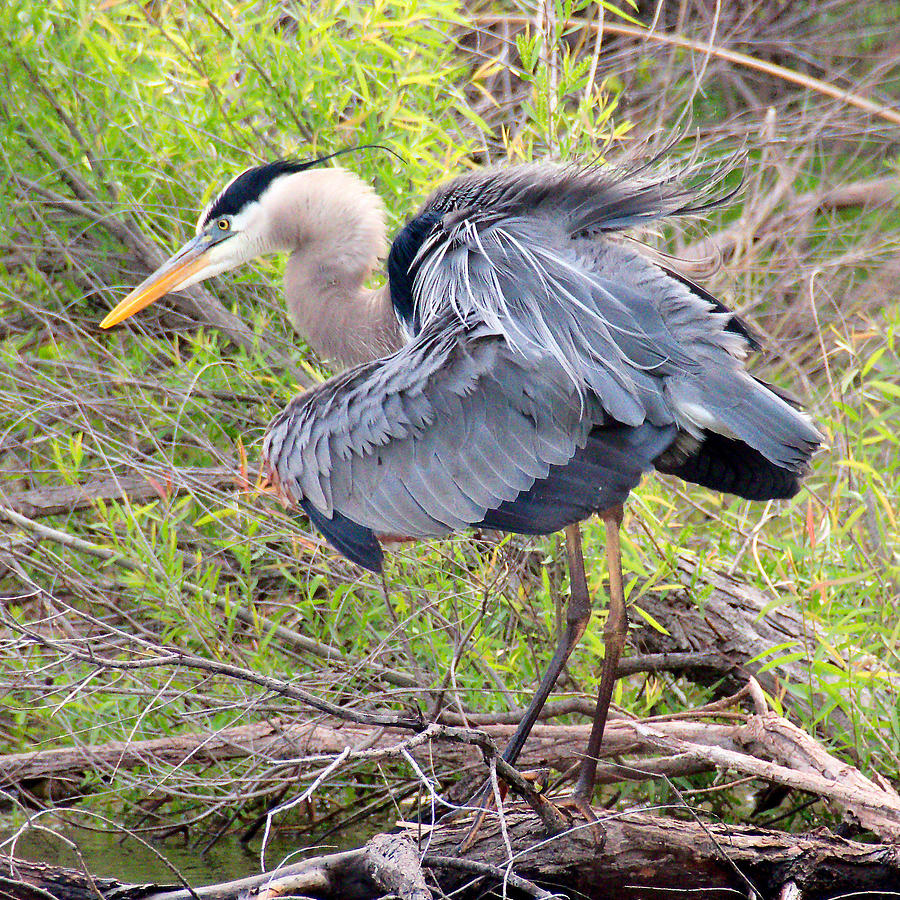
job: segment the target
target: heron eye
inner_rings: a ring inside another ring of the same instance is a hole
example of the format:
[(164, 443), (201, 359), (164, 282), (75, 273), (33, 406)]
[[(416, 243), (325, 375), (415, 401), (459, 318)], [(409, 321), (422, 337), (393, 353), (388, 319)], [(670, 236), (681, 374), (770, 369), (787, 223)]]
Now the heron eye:
[(230, 219), (223, 217), (218, 220), (216, 224), (218, 229), (222, 231), (228, 231), (230, 228)]

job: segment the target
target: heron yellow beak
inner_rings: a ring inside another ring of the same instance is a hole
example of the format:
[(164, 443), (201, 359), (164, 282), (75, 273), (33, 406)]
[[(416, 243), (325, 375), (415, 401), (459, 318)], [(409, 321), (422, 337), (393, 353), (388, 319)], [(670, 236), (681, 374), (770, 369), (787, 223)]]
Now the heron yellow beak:
[(210, 265), (210, 248), (212, 243), (207, 235), (200, 234), (189, 242), (124, 298), (106, 317), (100, 324), (100, 328), (107, 329), (123, 321), (182, 284)]

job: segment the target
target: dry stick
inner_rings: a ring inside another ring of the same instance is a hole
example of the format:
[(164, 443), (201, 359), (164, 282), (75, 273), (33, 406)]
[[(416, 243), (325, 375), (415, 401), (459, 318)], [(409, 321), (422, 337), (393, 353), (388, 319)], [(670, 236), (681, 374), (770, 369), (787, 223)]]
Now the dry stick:
[(598, 763), (595, 779), (596, 784), (614, 784), (626, 781), (641, 781), (651, 779), (668, 779), (708, 772), (716, 767), (699, 753), (683, 753), (668, 757), (654, 758), (630, 765), (625, 763)]
[[(239, 402), (245, 404), (256, 404), (261, 406), (269, 402), (267, 398), (243, 392), (202, 387), (193, 384), (189, 392), (182, 387), (171, 386), (160, 381), (147, 378), (130, 377), (117, 373), (115, 377), (115, 385), (141, 388), (183, 401), (191, 397), (197, 397), (214, 401)], [(43, 367), (63, 370), (68, 376), (72, 371), (94, 379), (97, 374), (96, 367), (68, 359), (46, 359), (30, 357), (28, 365), (32, 368)]]
[[(201, 767), (256, 755), (273, 765), (300, 764), (314, 765), (328, 760), (349, 743), (355, 746), (354, 759), (377, 761), (383, 757), (396, 755), (399, 745), (390, 743), (394, 738), (382, 729), (352, 728), (343, 721), (319, 717), (304, 721), (280, 718), (208, 732), (197, 732), (168, 737), (38, 750), (0, 756), (0, 786), (12, 786), (29, 780), (70, 776), (88, 767), (114, 766), (120, 772), (151, 764), (181, 767), (188, 763)], [(577, 762), (591, 725), (537, 725), (523, 755), (523, 767), (545, 766), (564, 767)], [(665, 734), (689, 740), (697, 746), (743, 747), (743, 715), (739, 725), (694, 722), (697, 711), (689, 711), (674, 721), (656, 722), (652, 720), (642, 722)], [(602, 750), (604, 757), (638, 752), (646, 746), (635, 730), (635, 722), (611, 720)], [(403, 746), (414, 749), (442, 731), (444, 724), (431, 724), (414, 738), (407, 738)], [(487, 722), (483, 730), (498, 743), (507, 740), (514, 726)], [(655, 759), (640, 767), (616, 766), (621, 778), (635, 778), (640, 771), (653, 778)], [(461, 762), (452, 754), (434, 754), (433, 761), (449, 768)], [(702, 760), (697, 752), (665, 758), (675, 767), (687, 760)], [(303, 747), (306, 755), (298, 758), (298, 747)], [(709, 760), (704, 761), (705, 768), (713, 767)]]
[[(701, 668), (727, 673), (735, 667), (717, 651), (675, 651), (669, 652), (638, 654), (621, 659), (616, 672), (619, 678), (642, 673), (671, 672)], [(452, 725), (477, 726), (488, 724), (518, 724), (526, 712), (525, 707), (517, 707), (502, 712), (488, 713), (466, 712), (464, 720), (462, 715), (449, 709), (442, 709), (439, 714), (439, 719)], [(596, 701), (584, 695), (560, 700), (547, 701), (537, 719), (542, 720), (572, 713), (580, 713), (592, 717), (596, 708)], [(725, 708), (737, 702), (726, 698)]]
[(378, 834), (366, 844), (367, 867), (371, 876), (388, 896), (397, 895), (403, 900), (433, 900), (433, 896), (427, 885), (423, 871), (419, 853), (408, 836), (396, 834)]
[[(34, 521), (7, 507), (0, 505), (0, 515), (32, 532), (40, 539), (47, 539), (149, 577), (152, 573), (148, 567), (122, 556), (115, 551), (91, 543), (70, 534)], [(620, 662), (619, 676), (645, 671), (675, 670), (700, 665), (721, 666), (718, 654), (684, 653), (659, 653), (633, 657)], [(342, 653), (295, 631), (238, 608), (235, 616), (246, 625), (261, 625), (273, 630), (281, 640), (324, 659), (352, 665)], [(387, 682), (402, 687), (420, 687), (410, 675), (373, 664), (369, 667)], [(547, 715), (559, 715), (567, 712), (582, 711), (586, 708), (583, 699), (577, 699), (548, 704)], [(496, 716), (474, 714), (468, 718), (471, 723), (476, 725), (482, 722), (519, 721), (522, 710), (513, 710)], [(182, 586), (211, 603), (224, 608), (224, 601), (208, 590), (184, 579)], [(461, 718), (444, 710), (443, 717), (452, 724), (465, 724)]]
[(682, 107), (682, 111), (678, 116), (672, 130), (677, 132), (684, 118), (689, 115), (690, 111), (693, 107), (696, 96), (701, 90), (702, 83), (708, 68), (718, 30), (721, 11), (721, 0), (715, 0), (715, 4), (709, 37), (703, 50), (700, 71), (694, 72), (691, 82), (691, 90), (690, 95)]
[[(856, 815), (864, 826), (885, 839), (895, 841), (900, 840), (900, 806), (894, 796), (872, 784), (870, 790), (856, 786), (848, 787), (839, 781), (828, 778), (816, 772), (799, 772), (786, 766), (758, 759), (750, 755), (710, 745), (700, 748), (691, 742), (658, 734), (651, 728), (637, 725), (636, 730), (651, 746), (677, 753), (700, 752), (719, 768), (730, 769), (776, 782), (800, 790), (831, 799)], [(842, 765), (832, 759), (836, 771), (855, 771), (852, 766)], [(823, 756), (830, 758), (823, 750)]]
[(393, 627), (391, 633), (387, 636), (386, 641), (390, 640), (391, 636), (395, 635), (399, 638), (411, 669), (415, 674), (416, 680), (421, 683), (426, 680), (425, 674), (419, 665), (416, 655), (413, 651), (407, 626), (409, 619), (408, 616), (402, 625), (398, 618), (392, 601), (390, 588), (384, 571), (381, 571), (380, 584), (384, 603), (390, 616)]
[[(566, 825), (560, 812), (515, 768), (498, 753), (496, 744), (491, 737), (482, 731), (431, 724), (426, 730), (432, 740), (445, 739), (455, 743), (477, 746), (490, 771), (499, 798), (499, 788), (495, 776), (500, 776), (510, 789), (526, 801), (543, 824), (546, 831), (551, 834), (561, 833)], [(479, 807), (459, 807), (439, 796), (430, 781), (409, 752), (410, 742), (400, 751), (429, 793), (436, 810), (439, 805), (453, 810), (470, 809), (483, 817), (486, 811)], [(498, 802), (497, 812), (501, 819), (504, 814), (502, 807)]]
[[(514, 855), (510, 841), (503, 806), (503, 798), (501, 794), (497, 771), (496, 758), (492, 758), (489, 766), (490, 774), (490, 783), (500, 829), (507, 854), (507, 858), (510, 862), (514, 859)], [(478, 813), (482, 816), (482, 811)]]
[(259, 900), (269, 897), (275, 898), (291, 895), (340, 896), (339, 885), (335, 880), (346, 874), (356, 874), (365, 855), (365, 847), (312, 858), (301, 862), (279, 867), (277, 874), (265, 873), (229, 882), (196, 888), (192, 893), (182, 890), (168, 890), (161, 886), (158, 892), (144, 895), (142, 900), (191, 900), (192, 894), (203, 900), (222, 900), (226, 898), (251, 897), (256, 890)]
[[(413, 750), (452, 727), (433, 722), (413, 737), (394, 744), (395, 737), (364, 725), (354, 729), (343, 719), (320, 717), (299, 722), (280, 718), (208, 732), (197, 732), (168, 737), (37, 750), (0, 756), (0, 788), (36, 779), (67, 777), (88, 767), (114, 766), (120, 772), (152, 764), (183, 767), (187, 762), (200, 767), (256, 755), (273, 765), (300, 764), (315, 765), (327, 761), (349, 744), (355, 746), (353, 760), (377, 761), (398, 755), (402, 748)], [(524, 766), (549, 765), (560, 766), (577, 761), (591, 725), (535, 725), (534, 739), (524, 750)], [(682, 720), (657, 724), (656, 730), (675, 737), (688, 739), (697, 747), (711, 742), (718, 746), (740, 747), (741, 725), (695, 723), (688, 714)], [(637, 734), (634, 723), (611, 719), (602, 754), (613, 756), (640, 751), (645, 743)], [(481, 730), (498, 743), (508, 739), (512, 726), (490, 725)], [(460, 762), (455, 753), (436, 754), (429, 760), (450, 767)], [(298, 756), (298, 747), (304, 747), (305, 756)]]
[[(649, 40), (712, 56), (727, 62), (767, 74), (835, 99), (896, 124), (900, 124), (900, 112), (872, 101), (855, 93), (780, 65), (729, 49), (677, 35), (654, 32), (641, 27), (619, 24), (606, 21), (603, 25), (604, 33)], [(511, 24), (521, 26), (531, 25), (532, 21), (528, 16), (480, 15), (473, 18), (475, 25)], [(570, 19), (569, 24), (589, 28), (597, 28), (597, 22), (581, 19)]]
[(489, 875), (512, 887), (540, 900), (550, 900), (562, 896), (548, 892), (529, 881), (511, 872), (506, 868), (479, 861), (471, 860), (459, 857), (452, 857), (426, 853), (422, 861), (423, 867), (432, 867), (451, 868), (478, 875)]
[[(137, 235), (120, 219), (110, 212), (101, 213), (85, 204), (91, 202), (100, 203), (83, 182), (75, 182), (80, 186), (77, 193), (82, 202), (65, 197), (19, 175), (13, 175), (13, 179), (17, 185), (57, 208), (62, 209), (96, 223), (128, 247), (148, 269), (154, 269), (165, 261), (165, 255), (142, 235)], [(199, 314), (202, 321), (218, 329), (233, 343), (251, 353), (258, 349), (252, 333), (243, 321), (226, 309), (210, 291), (200, 285), (196, 285), (183, 295), (175, 295), (176, 305), (195, 316)], [(291, 375), (307, 387), (311, 383), (307, 377), (290, 367)], [(62, 160), (58, 165), (66, 166)]]
[(0, 494), (7, 508), (31, 518), (61, 514), (92, 507), (97, 500), (111, 501), (128, 499), (133, 502), (158, 499), (161, 493), (160, 487), (152, 483), (151, 478), (156, 477), (175, 494), (191, 489), (191, 483), (199, 484), (206, 488), (218, 488), (237, 487), (242, 479), (237, 470), (224, 467), (192, 467), (178, 468), (171, 467), (151, 473), (92, 480), (82, 484), (45, 487), (4, 495), (0, 488)]
[[(456, 680), (456, 670), (465, 648), (486, 615), (489, 601), (489, 587), (485, 585), (484, 591), (478, 613), (469, 624), (465, 634), (455, 640), (454, 652), (442, 683), (435, 695), (434, 701), (429, 712), (429, 720), (438, 718), (442, 711), (448, 683), (452, 685), (454, 702), (459, 712), (459, 721), (453, 721), (452, 724), (470, 725), (467, 713), (463, 708)], [(510, 692), (491, 666), (482, 663), (477, 654), (472, 654), (472, 662), (480, 672), (490, 678), (505, 697), (510, 698)], [(452, 623), (440, 616), (445, 625), (453, 628)], [(449, 721), (454, 714), (442, 717)]]
[(176, 650), (167, 650), (152, 657), (125, 661), (106, 658), (90, 652), (82, 652), (63, 642), (53, 640), (33, 632), (11, 618), (0, 607), (0, 619), (11, 629), (40, 645), (55, 650), (68, 658), (91, 664), (101, 669), (113, 669), (123, 671), (135, 671), (170, 666), (177, 666), (204, 671), (255, 684), (269, 691), (306, 704), (321, 712), (327, 713), (348, 721), (370, 725), (396, 727), (407, 730), (420, 731), (426, 727), (420, 717), (411, 718), (395, 715), (361, 713), (329, 702), (289, 683), (229, 664), (216, 662)]
[(260, 867), (263, 872), (266, 868), (265, 858), (273, 820), (276, 814), (286, 812), (307, 801), (327, 777), (344, 763), (352, 755), (352, 747), (346, 746), (343, 751), (339, 754), (326, 766), (319, 772), (309, 787), (298, 796), (271, 809), (266, 813), (264, 830), (259, 854), (260, 858)]
[[(0, 505), (0, 516), (30, 531), (42, 539), (46, 539), (148, 577), (161, 573), (133, 560), (128, 559), (117, 552), (91, 543), (67, 533), (36, 522), (5, 506)], [(320, 658), (343, 664), (351, 668), (358, 667), (359, 663), (352, 662), (340, 651), (323, 644), (296, 631), (271, 622), (238, 606), (234, 614), (244, 625), (253, 626), (262, 625), (290, 646), (305, 650)], [(420, 687), (412, 676), (370, 662), (368, 669), (395, 686), (413, 688)], [(207, 589), (185, 580), (180, 584), (194, 595), (200, 597), (227, 612), (232, 612), (223, 599)]]
[[(808, 735), (773, 714), (753, 717), (746, 726), (698, 726), (686, 721), (656, 726), (630, 722), (611, 722), (609, 753), (664, 749), (677, 754), (664, 762), (651, 761), (642, 768), (647, 777), (679, 771), (678, 766), (690, 771), (714, 766), (773, 781), (832, 800), (857, 817), (866, 828), (895, 840), (900, 833), (900, 796), (867, 780), (857, 770), (832, 758)], [(433, 724), (411, 737), (392, 745), (352, 751), (343, 758), (362, 761), (404, 756), (433, 794), (432, 786), (409, 752), (431, 741), (444, 741), (477, 747), (489, 765), (495, 759), (499, 776), (536, 807), (548, 831), (558, 833), (562, 823), (555, 820), (553, 807), (515, 770), (497, 758), (494, 738), (488, 733)], [(318, 754), (302, 760), (311, 764), (334, 759), (334, 753), (348, 746), (348, 741), (364, 742), (367, 735), (343, 730), (336, 735)], [(241, 677), (293, 697), (290, 687), (231, 667), (213, 666), (201, 661), (204, 670), (217, 669), (232, 677)], [(547, 729), (543, 744), (556, 750), (580, 736), (583, 744), (584, 727)], [(757, 748), (788, 763), (770, 762), (730, 747)], [(117, 668), (134, 668), (150, 662), (161, 665), (170, 659), (119, 664)], [(361, 717), (339, 708), (335, 718), (357, 720)], [(287, 733), (288, 739), (297, 742), (303, 739), (302, 733)], [(332, 727), (325, 723), (316, 723), (310, 728), (325, 731)], [(638, 764), (630, 767), (627, 776), (643, 771)], [(29, 761), (7, 758), (12, 767)], [(416, 723), (396, 722), (399, 727), (415, 727)], [(540, 727), (535, 736), (542, 739)]]
[[(700, 746), (693, 741), (680, 741), (670, 732), (664, 736), (659, 729), (648, 728), (637, 723), (622, 723), (628, 725), (636, 737), (653, 747), (689, 747), (715, 761), (719, 766), (747, 771), (757, 776), (774, 779), (803, 790), (810, 790), (842, 803), (855, 813), (871, 828), (872, 811), (882, 824), (893, 811), (895, 818), (900, 808), (896, 794), (879, 790), (875, 787), (846, 787), (847, 782), (859, 784), (864, 780), (857, 771), (828, 756), (816, 744), (817, 756), (813, 763), (826, 761), (831, 778), (816, 774), (809, 776), (786, 767), (761, 761), (745, 754), (728, 751), (717, 745)], [(409, 748), (420, 745), (426, 741), (444, 739), (477, 747), (489, 759), (497, 759), (495, 743), (484, 733), (433, 725), (421, 733), (411, 737), (390, 748), (353, 752), (346, 757), (371, 758), (373, 753), (398, 752), (409, 760)], [(797, 731), (775, 715), (755, 716), (744, 729), (751, 742), (774, 737), (780, 742), (797, 738)], [(717, 846), (731, 845), (731, 831), (722, 831), (721, 826), (704, 826), (699, 831)], [(501, 758), (498, 762), (498, 774), (514, 783), (522, 779), (515, 770), (506, 771)], [(816, 743), (803, 733), (799, 750), (803, 753)], [(614, 823), (622, 814), (604, 817), (604, 827), (615, 827)], [(686, 828), (685, 823), (669, 823), (668, 828)], [(782, 746), (780, 752), (790, 757), (791, 753)], [(660, 827), (646, 824), (649, 820), (643, 816), (644, 827)], [(753, 829), (753, 835), (760, 837), (759, 829)], [(876, 824), (875, 831), (885, 830)], [(742, 859), (747, 861), (746, 851)]]
[(89, 165), (113, 200), (118, 200), (118, 193), (115, 186), (108, 178), (103, 164), (72, 118), (59, 102), (56, 94), (45, 85), (38, 74), (21, 53), (16, 52), (7, 39), (7, 48), (16, 53), (17, 61), (27, 73), (29, 78), (64, 125), (72, 138), (77, 144), (88, 161)]
[[(83, 540), (75, 536), (39, 523), (8, 506), (0, 505), (0, 516), (32, 532), (40, 539), (47, 539), (149, 577), (153, 573), (148, 567), (127, 558), (117, 552)], [(721, 655), (714, 653), (673, 652), (637, 655), (620, 661), (618, 672), (620, 677), (641, 672), (672, 671), (699, 666), (721, 669), (722, 663)], [(354, 667), (359, 665), (347, 659), (343, 653), (291, 629), (271, 623), (264, 617), (253, 615), (239, 608), (235, 616), (246, 625), (260, 625), (271, 630), (287, 644), (309, 652), (320, 658)], [(410, 675), (370, 662), (368, 668), (389, 683), (399, 687), (420, 688), (420, 684)], [(467, 717), (471, 723), (517, 721), (521, 718), (522, 710), (514, 709), (502, 714), (473, 714)], [(588, 709), (581, 698), (567, 701), (558, 701), (559, 706), (547, 705), (549, 716)], [(184, 579), (181, 585), (194, 594), (220, 607), (225, 608), (224, 601), (208, 590)], [(15, 501), (18, 506), (38, 500), (29, 493), (5, 499)], [(445, 710), (441, 716), (452, 724), (462, 724), (462, 718)], [(87, 490), (89, 484), (79, 489), (65, 488), (66, 492), (73, 490)]]
[[(772, 218), (778, 206), (791, 190), (798, 174), (810, 154), (809, 150), (800, 153), (787, 170), (782, 172), (776, 184), (771, 190), (754, 192), (758, 199), (747, 203), (739, 220), (729, 228), (715, 236), (709, 241), (701, 240), (679, 252), (679, 257), (691, 258), (691, 254), (701, 253), (706, 257), (722, 252), (724, 248), (730, 244), (737, 246), (742, 242), (750, 240), (762, 230), (763, 223)], [(751, 198), (755, 194), (750, 192)], [(718, 242), (713, 242), (718, 237)]]
[[(51, 161), (79, 200), (72, 200), (20, 175), (11, 176), (15, 185), (29, 193), (41, 197), (49, 204), (96, 223), (131, 250), (148, 269), (155, 269), (165, 261), (163, 253), (142, 234), (136, 232), (106, 207), (106, 213), (101, 213), (86, 204), (102, 203), (86, 183), (73, 173), (66, 160), (62, 157), (39, 136), (33, 133), (29, 143)], [(233, 343), (251, 353), (259, 350), (252, 333), (243, 320), (233, 314), (203, 285), (194, 285), (183, 295), (174, 295), (175, 305), (220, 331)], [(304, 372), (269, 348), (266, 353), (270, 362), (283, 368), (300, 386), (309, 387), (313, 383)]]

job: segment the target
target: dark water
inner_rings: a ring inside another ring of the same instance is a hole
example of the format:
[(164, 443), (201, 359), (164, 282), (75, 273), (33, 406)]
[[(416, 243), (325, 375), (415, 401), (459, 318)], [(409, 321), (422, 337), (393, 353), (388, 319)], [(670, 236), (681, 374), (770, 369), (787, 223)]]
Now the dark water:
[[(114, 878), (122, 882), (147, 883), (171, 883), (178, 880), (160, 857), (164, 858), (193, 886), (246, 877), (260, 872), (259, 839), (254, 840), (249, 849), (243, 846), (236, 837), (224, 837), (205, 854), (177, 837), (161, 842), (149, 842), (159, 856), (133, 839), (116, 835), (79, 829), (57, 828), (55, 832), (76, 844), (89, 871), (94, 875)], [(29, 830), (19, 838), (14, 848), (5, 843), (1, 852), (32, 861), (81, 869), (77, 855), (57, 837), (42, 831)], [(338, 850), (332, 843), (303, 849), (305, 836), (286, 834), (272, 836), (267, 844), (266, 867), (270, 871), (282, 862), (294, 862), (311, 856)], [(4, 828), (8, 836), (12, 829)]]

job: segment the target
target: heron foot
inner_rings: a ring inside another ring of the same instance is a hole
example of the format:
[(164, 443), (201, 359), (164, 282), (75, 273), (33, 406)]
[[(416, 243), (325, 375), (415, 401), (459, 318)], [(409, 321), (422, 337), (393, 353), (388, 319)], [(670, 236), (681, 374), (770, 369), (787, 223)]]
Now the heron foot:
[(606, 831), (591, 805), (588, 796), (577, 790), (561, 799), (557, 802), (558, 809), (566, 811), (570, 818), (573, 818), (569, 810), (577, 811), (588, 823), (597, 848), (602, 849), (606, 842)]
[[(577, 814), (587, 822), (597, 848), (602, 849), (606, 842), (606, 831), (586, 796), (577, 791), (552, 801), (542, 793), (542, 788), (525, 798), (543, 824), (548, 837), (552, 837), (572, 828)], [(494, 797), (489, 793), (481, 795), (477, 802), (477, 812), (473, 823), (459, 847), (461, 854), (471, 848), (490, 810)], [(501, 798), (505, 798), (507, 786), (500, 782)], [(524, 779), (530, 779), (535, 773), (521, 773)], [(536, 773), (542, 777), (545, 773)]]
[[(498, 778), (498, 790), (501, 802), (505, 799), (510, 787), (529, 804), (543, 824), (549, 836), (561, 833), (568, 827), (569, 822), (556, 806), (543, 795), (549, 779), (549, 770), (543, 769), (532, 771), (519, 772), (509, 767), (508, 774), (514, 774), (509, 783), (506, 779)], [(463, 853), (472, 846), (494, 802), (494, 795), (490, 784), (477, 794), (468, 808), (476, 808), (475, 820), (458, 848)]]

